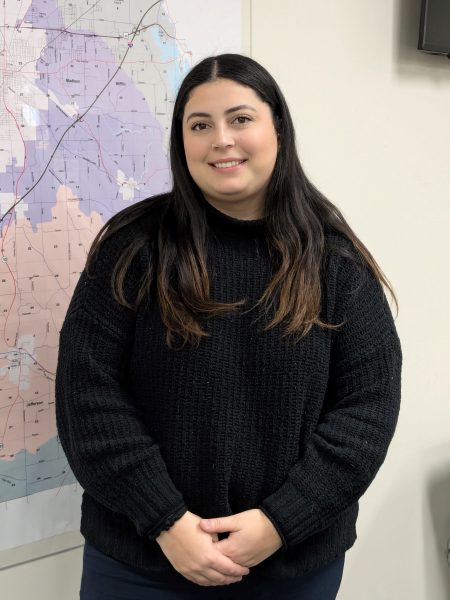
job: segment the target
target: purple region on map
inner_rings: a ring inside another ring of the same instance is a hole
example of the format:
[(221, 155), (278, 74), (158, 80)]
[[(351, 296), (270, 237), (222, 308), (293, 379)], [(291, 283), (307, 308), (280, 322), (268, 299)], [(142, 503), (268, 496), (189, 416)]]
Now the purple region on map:
[[(150, 110), (146, 99), (122, 69), (112, 78), (118, 66), (117, 59), (101, 38), (88, 31), (77, 31), (77, 35), (59, 32), (64, 26), (60, 13), (53, 1), (33, 1), (23, 21), (47, 29), (47, 43), (35, 65), (40, 75), (37, 85), (48, 97), (48, 111), (39, 110), (39, 123), (36, 127), (36, 141), (26, 141), (26, 169), (20, 180), (18, 194), (22, 197), (46, 171), (40, 182), (25, 200), (28, 206), (26, 214), (35, 229), (38, 223), (51, 220), (51, 210), (56, 201), (56, 190), (59, 184), (67, 185), (80, 200), (80, 209), (88, 216), (93, 210), (102, 215), (104, 221), (129, 204), (168, 189), (170, 180), (168, 160), (163, 148), (163, 129)], [(0, 192), (13, 191), (22, 168), (14, 163), (0, 177)], [(132, 201), (123, 198), (120, 185), (122, 181), (131, 182), (134, 194)], [(95, 100), (94, 105), (80, 122), (75, 122)], [(109, 81), (105, 91), (95, 98)]]

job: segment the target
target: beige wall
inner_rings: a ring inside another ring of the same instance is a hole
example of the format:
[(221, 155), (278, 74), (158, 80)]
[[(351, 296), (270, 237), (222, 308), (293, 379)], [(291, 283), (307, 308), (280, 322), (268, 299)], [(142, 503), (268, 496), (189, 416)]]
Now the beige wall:
[(446, 542), (450, 535), (450, 422), (449, 289), (448, 244), (450, 227), (450, 61), (444, 57), (430, 56), (416, 50), (419, 24), (420, 0), (322, 0), (318, 2), (311, 0), (253, 0), (252, 5), (252, 55), (274, 74), (287, 98), (295, 121), (301, 159), (311, 179), (338, 205), (381, 264), (397, 291), (401, 309), (397, 321), (404, 351), (403, 404), (397, 432), (385, 464), (361, 503), (357, 545), (349, 552), (340, 600), (442, 600), (450, 598), (450, 568), (446, 560)]
[[(386, 462), (376, 480), (362, 500), (358, 529), (359, 539), (348, 555), (340, 600), (444, 600), (450, 597), (450, 569), (446, 561), (446, 541), (450, 536), (450, 479), (449, 326), (448, 309), (450, 300), (446, 242), (449, 238), (450, 152), (450, 61), (416, 51), (420, 0), (320, 0), (252, 0), (251, 53), (273, 73), (285, 93), (295, 119), (301, 159), (310, 177), (342, 210), (384, 268), (397, 290), (401, 308), (397, 323), (404, 350), (403, 405), (397, 432)], [(73, 600), (77, 599), (82, 556), (80, 548), (0, 572), (2, 595), (10, 600)]]

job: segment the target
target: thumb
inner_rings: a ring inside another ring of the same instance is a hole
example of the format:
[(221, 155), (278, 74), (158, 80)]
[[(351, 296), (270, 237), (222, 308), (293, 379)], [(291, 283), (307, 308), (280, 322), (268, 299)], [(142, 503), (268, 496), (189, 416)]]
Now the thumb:
[(212, 532), (229, 532), (237, 530), (237, 525), (234, 516), (225, 517), (209, 519), (200, 519), (200, 525), (205, 531)]

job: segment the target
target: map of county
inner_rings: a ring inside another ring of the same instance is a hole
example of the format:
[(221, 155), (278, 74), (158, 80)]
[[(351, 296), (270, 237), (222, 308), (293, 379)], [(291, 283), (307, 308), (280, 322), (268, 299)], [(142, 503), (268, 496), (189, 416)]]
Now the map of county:
[[(0, 273), (0, 310), (3, 334), (0, 370), (0, 499), (4, 501), (74, 481), (57, 440), (54, 412), (54, 382), (59, 332), (69, 300), (84, 264), (93, 237), (104, 222), (127, 203), (150, 196), (169, 187), (169, 170), (163, 142), (176, 83), (189, 66), (188, 55), (182, 55), (173, 36), (173, 26), (160, 1), (151, 10), (145, 2), (149, 22), (131, 40), (138, 22), (131, 23), (128, 2), (118, 2), (115, 20), (105, 24), (102, 11), (94, 6), (90, 12), (94, 28), (83, 29), (73, 2), (68, 12), (51, 0), (34, 0), (21, 20), (15, 22), (17, 38), (25, 33), (24, 48), (15, 50), (13, 59), (19, 63), (10, 73), (7, 85), (12, 93), (5, 98), (6, 118), (11, 140), (15, 138), (16, 121), (22, 131), (22, 147), (15, 148), (7, 139), (2, 141), (2, 171), (0, 175), (1, 210), (3, 216)], [(134, 60), (129, 73), (117, 67), (133, 50)], [(7, 211), (23, 193), (29, 192), (15, 213)], [(136, 2), (133, 7), (137, 20), (144, 14)], [(95, 20), (102, 24), (102, 36), (95, 29)]]
[[(93, 239), (102, 225), (115, 213), (134, 202), (171, 188), (167, 146), (172, 107), (180, 81), (199, 56), (189, 51), (189, 42), (178, 33), (185, 25), (176, 21), (182, 2), (149, 2), (141, 0), (5, 0), (0, 56), (1, 91), (0, 96), (0, 508), (20, 498), (30, 498), (34, 494), (76, 484), (58, 440), (55, 421), (54, 388), (59, 332), (71, 297)], [(240, 2), (197, 2), (190, 3), (197, 19), (202, 16), (197, 7), (214, 5), (215, 16), (209, 15), (205, 32), (205, 55), (220, 50), (217, 35), (208, 24), (213, 19), (216, 24), (234, 22), (234, 51), (240, 51)]]

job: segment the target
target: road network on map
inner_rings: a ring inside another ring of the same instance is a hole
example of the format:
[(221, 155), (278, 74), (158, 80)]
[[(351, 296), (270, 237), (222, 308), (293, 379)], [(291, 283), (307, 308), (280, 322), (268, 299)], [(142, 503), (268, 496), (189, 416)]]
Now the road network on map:
[(94, 235), (114, 213), (134, 202), (170, 188), (170, 176), (167, 155), (167, 139), (172, 106), (179, 82), (191, 64), (191, 56), (183, 41), (177, 38), (175, 25), (164, 2), (147, 3), (142, 0), (87, 1), (37, 0), (19, 3), (8, 0), (0, 45), (2, 88), (0, 103), (0, 503), (75, 482), (57, 438), (54, 405), (54, 383), (60, 327)]

